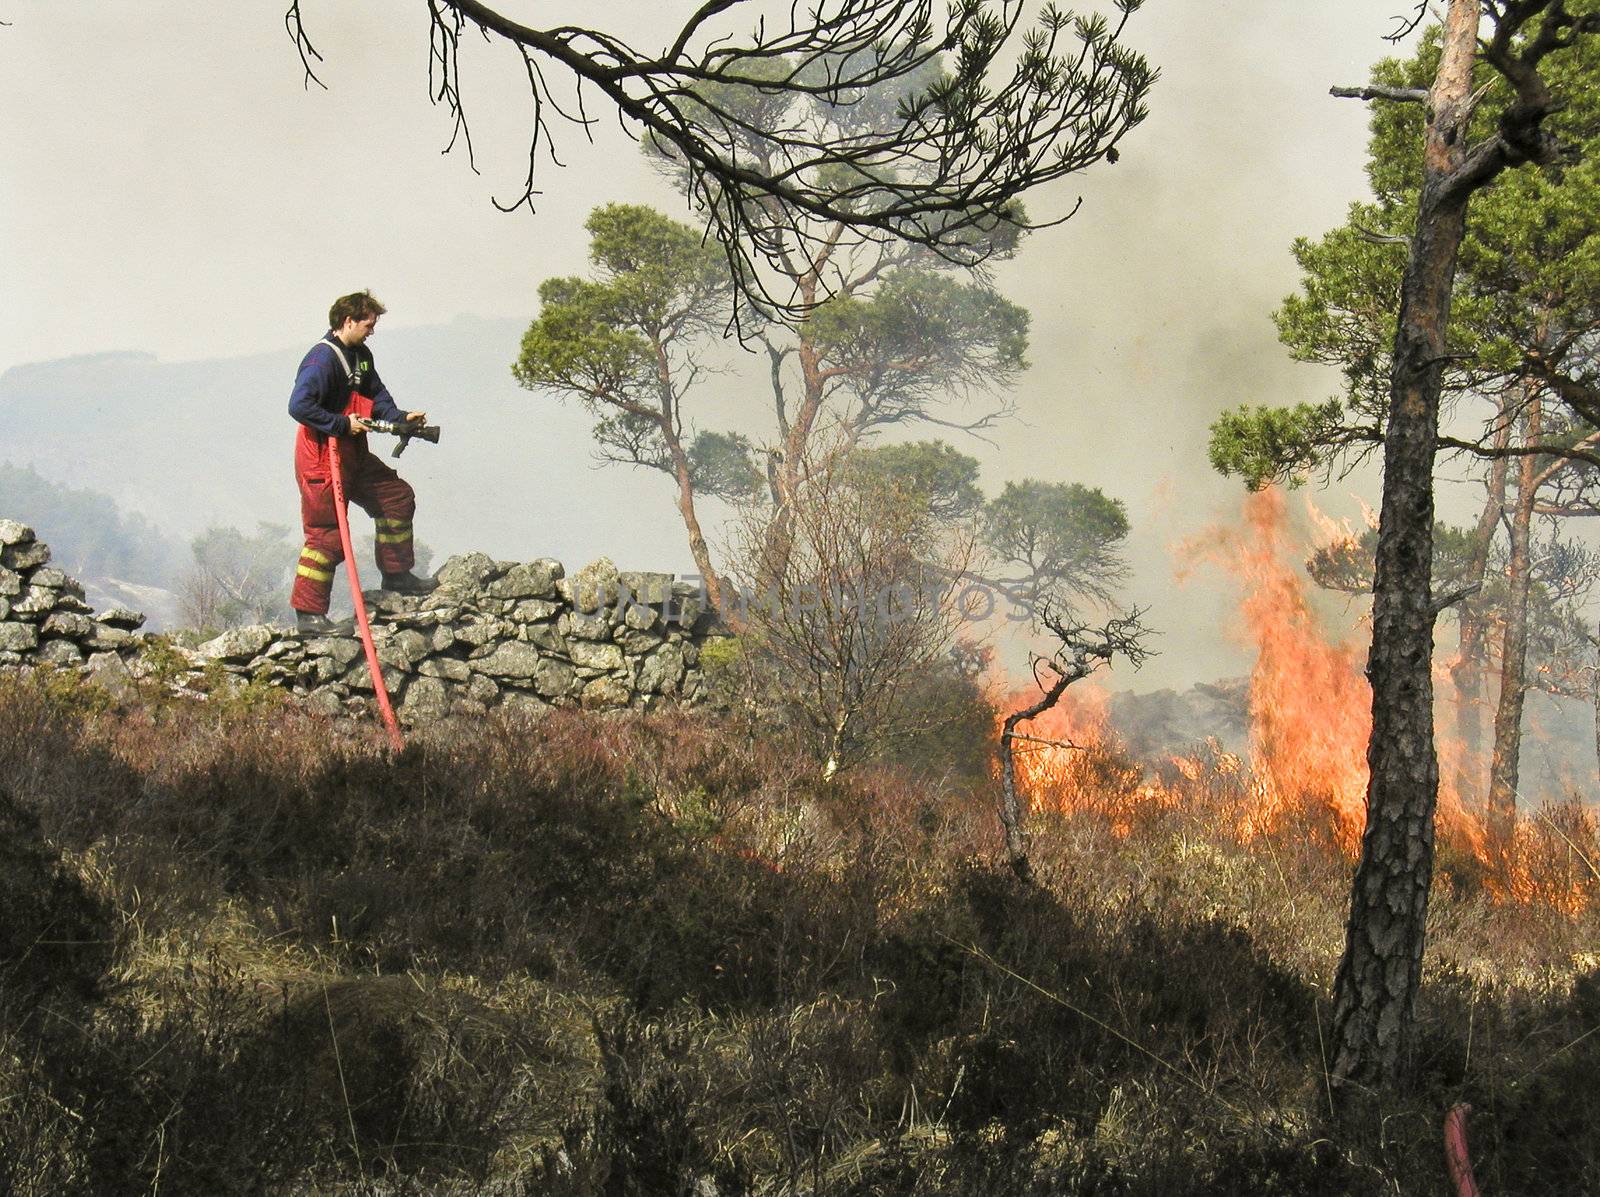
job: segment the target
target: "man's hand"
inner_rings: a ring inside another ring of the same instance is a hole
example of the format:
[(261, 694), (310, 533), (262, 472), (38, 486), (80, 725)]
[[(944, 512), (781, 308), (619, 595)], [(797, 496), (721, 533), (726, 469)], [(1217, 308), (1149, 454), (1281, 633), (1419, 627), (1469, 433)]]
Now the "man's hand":
[(409, 411), (405, 413), (405, 420), (408, 422), (422, 424), (426, 423), (427, 413), (422, 411)]
[(349, 424), (349, 431), (352, 436), (359, 433), (364, 433), (370, 430), (367, 421), (361, 417), (355, 415), (351, 415), (347, 417)]

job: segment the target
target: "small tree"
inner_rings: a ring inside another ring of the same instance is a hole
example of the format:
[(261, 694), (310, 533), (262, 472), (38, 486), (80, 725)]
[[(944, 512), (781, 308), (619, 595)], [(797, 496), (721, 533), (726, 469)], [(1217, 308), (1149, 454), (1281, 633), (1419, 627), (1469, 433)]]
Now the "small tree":
[(191, 541), (193, 564), (180, 586), (180, 609), (186, 624), (192, 628), (211, 630), (269, 621), (286, 611), (295, 550), (289, 527), (263, 522), (252, 536), (232, 527), (214, 526)]
[(737, 612), (749, 664), (764, 675), (760, 685), (813, 745), (825, 780), (909, 738), (927, 733), (940, 716), (936, 707), (911, 702), (921, 682), (948, 666), (965, 616), (953, 581), (972, 565), (975, 543), (970, 525), (935, 517), (927, 502), (927, 492), (890, 472), (830, 468), (815, 472), (802, 502), (795, 508), (791, 549), (780, 572), (770, 570), (764, 519), (752, 512), (742, 528)]
[(1048, 655), (1035, 652), (1029, 656), (1033, 679), (1039, 693), (1037, 700), (1005, 716), (999, 738), (1001, 765), (1001, 794), (1000, 815), (1009, 865), (1022, 882), (1033, 883), (1034, 873), (1028, 853), (1026, 814), (1016, 785), (1015, 748), (1017, 740), (1076, 751), (1077, 745), (1035, 738), (1017, 730), (1019, 726), (1057, 706), (1067, 688), (1120, 655), (1137, 669), (1150, 654), (1144, 643), (1150, 631), (1141, 624), (1142, 612), (1137, 608), (1096, 628), (1080, 622), (1068, 612), (1054, 608), (1040, 611), (1039, 623), (1055, 637), (1055, 645)]

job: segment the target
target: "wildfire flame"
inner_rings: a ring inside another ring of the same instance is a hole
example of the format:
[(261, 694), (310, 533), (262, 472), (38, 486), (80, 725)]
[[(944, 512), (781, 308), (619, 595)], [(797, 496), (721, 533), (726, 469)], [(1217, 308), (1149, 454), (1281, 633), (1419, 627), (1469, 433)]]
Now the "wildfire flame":
[[(1059, 705), (1017, 730), (1064, 746), (1027, 742), (1015, 744), (1018, 784), (1035, 809), (1100, 813), (1119, 834), (1127, 834), (1140, 814), (1193, 802), (1205, 790), (1227, 833), (1245, 842), (1287, 825), (1318, 825), (1351, 860), (1358, 854), (1365, 824), (1371, 689), (1364, 675), (1366, 632), (1360, 628), (1342, 640), (1331, 635), (1309, 601), (1303, 546), (1292, 535), (1282, 492), (1269, 490), (1248, 497), (1240, 526), (1216, 530), (1186, 549), (1189, 557), (1224, 570), (1241, 584), (1240, 632), (1257, 651), (1249, 683), (1250, 740), (1244, 760), (1215, 746), (1148, 771), (1122, 751), (1109, 717), (1109, 694), (1088, 682), (1072, 687)], [(1492, 893), (1577, 911), (1600, 886), (1600, 871), (1582, 847), (1595, 844), (1595, 819), (1583, 810), (1567, 814), (1572, 829), (1520, 827), (1514, 852), (1491, 854), (1481, 822), (1466, 810), (1454, 785), (1461, 749), (1448, 734), (1439, 736), (1441, 771), (1437, 823), (1441, 838), (1482, 861)], [(1310, 521), (1324, 543), (1354, 537), (1350, 529), (1315, 514)], [(1033, 692), (1021, 692), (1003, 706), (1012, 711), (1035, 699)], [(1448, 676), (1441, 668), (1435, 684), (1445, 690)]]

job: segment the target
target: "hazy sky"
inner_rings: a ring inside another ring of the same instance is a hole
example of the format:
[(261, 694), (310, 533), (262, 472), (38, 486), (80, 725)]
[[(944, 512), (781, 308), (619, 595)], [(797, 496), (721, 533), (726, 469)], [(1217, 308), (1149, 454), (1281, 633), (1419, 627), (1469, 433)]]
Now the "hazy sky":
[[(150, 350), (165, 360), (229, 357), (305, 344), (319, 333), (332, 296), (369, 285), (391, 309), (374, 343), (381, 364), (385, 329), (446, 322), (462, 314), (529, 319), (541, 279), (584, 269), (583, 219), (594, 204), (619, 199), (652, 201), (684, 215), (609, 119), (591, 146), (572, 128), (556, 128), (565, 170), (541, 164), (539, 213), (499, 214), (489, 201), (520, 189), (527, 101), (516, 60), (500, 49), (473, 49), (463, 83), (481, 175), (460, 151), (441, 157), (451, 122), (428, 102), (426, 9), (420, 0), (304, 0), (328, 89), (307, 89), (283, 23), (284, 0), (197, 4), (190, 0), (0, 0), (0, 214), (6, 233), (0, 244), (0, 367), (110, 349)], [(1362, 167), (1367, 115), (1360, 103), (1328, 97), (1330, 84), (1359, 82), (1380, 56), (1402, 0), (1313, 5), (1293, 0), (1149, 0), (1127, 36), (1161, 70), (1148, 121), (1124, 142), (1121, 160), (1028, 202), (1041, 216), (1086, 201), (1073, 221), (1035, 235), (999, 276), (1004, 292), (1033, 312), (1032, 369), (1017, 391), (1020, 419), (989, 444), (963, 444), (983, 461), (987, 486), (1027, 476), (1094, 484), (1127, 501), (1134, 516), (1135, 600), (1153, 604), (1164, 656), (1145, 670), (1140, 685), (1179, 683), (1241, 670), (1243, 658), (1222, 634), (1232, 601), (1218, 588), (1175, 590), (1169, 548), (1237, 512), (1240, 488), (1211, 474), (1205, 458), (1206, 426), (1223, 405), (1325, 398), (1338, 384), (1326, 371), (1290, 362), (1275, 340), (1269, 312), (1295, 284), (1290, 239), (1323, 232), (1366, 190)], [(602, 11), (610, 27), (653, 49), (689, 2), (507, 5), (531, 21)], [(404, 391), (404, 378), (387, 378), (404, 400), (458, 421), (471, 414)], [(1340, 515), (1356, 510), (1345, 485), (1323, 500)]]

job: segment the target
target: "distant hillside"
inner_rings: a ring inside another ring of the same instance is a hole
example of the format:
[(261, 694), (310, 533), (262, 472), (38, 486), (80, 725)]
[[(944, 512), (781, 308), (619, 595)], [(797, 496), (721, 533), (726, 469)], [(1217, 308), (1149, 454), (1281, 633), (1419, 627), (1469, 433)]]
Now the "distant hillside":
[[(604, 555), (651, 568), (686, 571), (693, 568), (665, 479), (637, 471), (593, 468), (588, 418), (583, 412), (518, 388), (509, 374), (525, 322), (464, 318), (440, 327), (382, 327), (373, 344), (381, 374), (403, 407), (426, 410), (445, 430), (440, 446), (412, 445), (399, 464), (422, 498), (417, 531), (441, 556), (476, 548), (502, 558), (554, 557), (576, 563)], [(299, 525), (291, 462), (293, 426), (285, 407), (298, 361), (319, 334), (314, 322), (281, 351), (242, 358), (166, 363), (145, 352), (103, 353), (13, 367), (0, 375), (0, 424), (6, 431), (0, 457), (66, 486), (92, 488), (183, 542), (216, 523), (251, 529), (262, 521)], [(61, 532), (43, 527), (40, 534), (58, 542)]]

